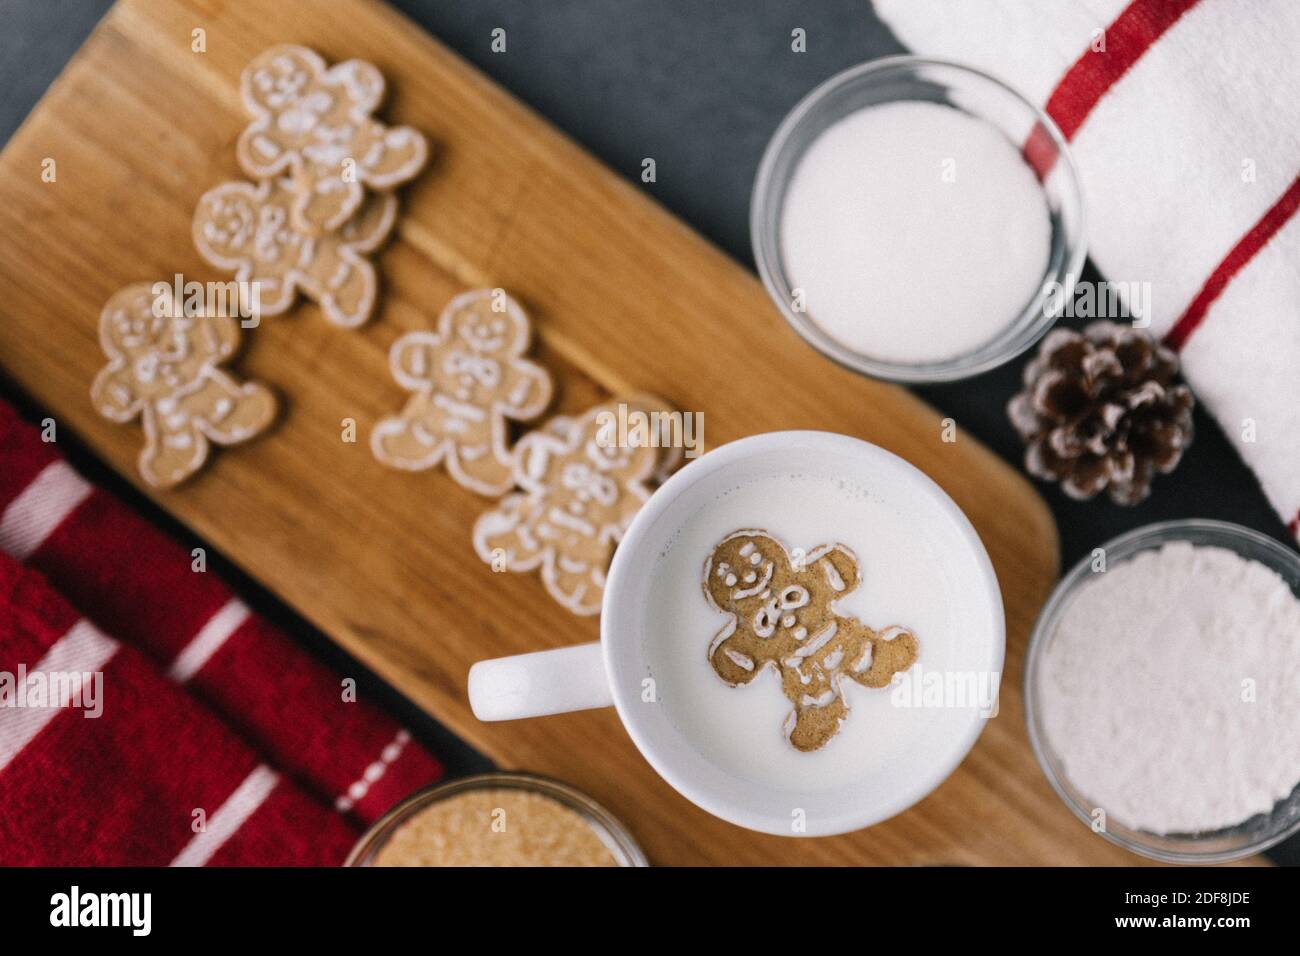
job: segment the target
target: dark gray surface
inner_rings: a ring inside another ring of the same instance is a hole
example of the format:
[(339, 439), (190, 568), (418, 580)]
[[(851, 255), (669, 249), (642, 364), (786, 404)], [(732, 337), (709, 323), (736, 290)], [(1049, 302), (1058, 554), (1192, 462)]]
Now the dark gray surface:
[[(548, 0), (542, 3), (519, 0), (394, 0), (395, 5), (611, 166), (744, 263), (752, 265), (747, 227), (749, 191), (762, 149), (783, 114), (820, 80), (863, 60), (903, 51), (863, 0), (821, 0), (814, 4), (775, 0)], [(1041, 487), (1058, 523), (1066, 566), (1112, 536), (1150, 522), (1179, 517), (1208, 517), (1239, 522), (1294, 545), (1226, 438), (1204, 414), (1197, 413), (1198, 437), (1177, 473), (1158, 479), (1152, 499), (1129, 510), (1106, 502), (1072, 503), (1053, 487)], [(0, 0), (0, 140), (6, 140), (108, 5), (102, 1)], [(1018, 386), (1023, 359), (975, 379), (916, 391), (1009, 461), (1019, 464), (1020, 444), (1005, 418), (1005, 404)], [(656, 159), (657, 183), (641, 184), (638, 174), (643, 157)], [(1275, 859), (1300, 864), (1300, 840), (1274, 852)], [(791, 52), (791, 30), (806, 30), (807, 53)], [(507, 52), (491, 52), (492, 30), (506, 29)], [(330, 655), (328, 645), (289, 620), (292, 630)], [(405, 716), (432, 735), (441, 733), (399, 703)]]
[(0, 0), (0, 144), (5, 143), (111, 4), (105, 0)]

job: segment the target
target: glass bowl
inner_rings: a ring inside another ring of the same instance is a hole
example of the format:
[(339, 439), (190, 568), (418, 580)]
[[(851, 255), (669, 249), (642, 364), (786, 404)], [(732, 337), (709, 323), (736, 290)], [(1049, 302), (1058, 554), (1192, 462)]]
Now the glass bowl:
[(642, 850), (622, 823), (589, 797), (564, 783), (539, 775), (520, 772), (492, 772), (458, 779), (421, 790), (397, 804), (372, 825), (353, 849), (344, 864), (347, 868), (372, 866), (376, 856), (400, 827), (423, 809), (441, 800), (470, 791), (512, 789), (536, 793), (550, 798), (579, 814), (603, 842), (620, 866), (646, 868), (649, 864)]
[[(899, 55), (869, 62), (837, 74), (810, 92), (782, 121), (765, 150), (756, 177), (750, 205), (751, 242), (758, 272), (773, 301), (797, 333), (826, 356), (851, 369), (883, 379), (915, 383), (947, 381), (974, 375), (1006, 362), (1034, 344), (1054, 323), (1064, 299), (1058, 290), (1072, 290), (1085, 258), (1084, 210), (1079, 177), (1064, 138), (1052, 120), (1028, 100), (997, 79), (981, 71), (952, 62)], [(999, 334), (973, 351), (936, 362), (909, 364), (889, 361), (851, 350), (822, 330), (806, 310), (794, 308), (795, 296), (781, 247), (782, 219), (786, 192), (793, 174), (808, 147), (827, 128), (857, 110), (886, 103), (917, 100), (944, 104), (993, 125), (1019, 146), (1036, 168), (1050, 171), (1040, 178), (1050, 214), (1051, 242), (1046, 270), (1036, 294)]]
[[(1109, 817), (1101, 833), (1108, 841), (1140, 855), (1167, 863), (1202, 864), (1227, 862), (1257, 853), (1300, 831), (1300, 785), (1287, 797), (1277, 803), (1269, 813), (1258, 814), (1237, 825), (1213, 831), (1161, 834), (1129, 828)], [(1117, 537), (1103, 546), (1108, 567), (1173, 541), (1224, 548), (1262, 564), (1281, 575), (1295, 593), (1300, 596), (1300, 554), (1253, 530), (1231, 523), (1199, 519), (1155, 523)], [(1070, 782), (1047, 734), (1042, 719), (1040, 672), (1046, 648), (1050, 646), (1067, 605), (1090, 573), (1091, 555), (1073, 567), (1056, 588), (1038, 618), (1028, 646), (1024, 682), (1025, 717), (1034, 754), (1054, 790), (1077, 817), (1091, 828), (1091, 808), (1095, 805)]]

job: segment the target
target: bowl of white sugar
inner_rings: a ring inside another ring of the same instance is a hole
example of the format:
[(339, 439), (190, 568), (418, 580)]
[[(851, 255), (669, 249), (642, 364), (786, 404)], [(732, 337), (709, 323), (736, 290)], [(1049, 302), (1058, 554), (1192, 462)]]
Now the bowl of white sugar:
[(1064, 139), (1050, 118), (1014, 90), (988, 74), (958, 64), (909, 56), (872, 61), (834, 76), (803, 99), (780, 124), (760, 163), (751, 200), (751, 236), (757, 269), (773, 300), (795, 330), (819, 351), (849, 368), (877, 377), (906, 382), (948, 381), (988, 370), (1024, 351), (1045, 333), (1079, 274), (1085, 255), (1083, 204), (1078, 176)]
[(1196, 519), (1152, 524), (1098, 547), (1064, 577), (1042, 612), (1030, 641), (1025, 668), (1026, 719), (1033, 749), (1051, 785), (1079, 819), (1108, 840), (1144, 856), (1175, 863), (1218, 863), (1253, 855), (1300, 830), (1300, 553), (1256, 532), (1233, 524)]

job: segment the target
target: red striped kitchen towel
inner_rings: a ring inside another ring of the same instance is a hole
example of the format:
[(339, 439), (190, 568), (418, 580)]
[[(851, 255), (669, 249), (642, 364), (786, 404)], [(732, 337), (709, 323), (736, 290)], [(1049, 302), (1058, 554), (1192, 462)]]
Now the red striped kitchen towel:
[[(362, 828), (403, 796), (441, 776), (440, 763), (379, 709), (344, 692), (344, 681), (246, 608), (212, 572), (198, 571), (190, 552), (72, 470), (40, 433), (0, 401), (0, 629), (0, 683), (7, 674), (102, 672), (104, 710), (99, 719), (85, 719), (79, 709), (0, 707), (0, 864), (199, 864), (203, 863), (336, 864)], [(201, 811), (206, 827), (195, 833), (195, 811)]]
[(1097, 0), (1029, 4), (1020, 0), (873, 0), (876, 11), (903, 43), (917, 51), (982, 67), (1045, 107), (1069, 140), (1083, 179), (1090, 255), (1107, 279), (1121, 284), (1149, 282), (1151, 329), (1182, 354), (1186, 377), (1255, 473), (1276, 510), (1300, 538), (1300, 215), (1300, 4), (1290, 0)]

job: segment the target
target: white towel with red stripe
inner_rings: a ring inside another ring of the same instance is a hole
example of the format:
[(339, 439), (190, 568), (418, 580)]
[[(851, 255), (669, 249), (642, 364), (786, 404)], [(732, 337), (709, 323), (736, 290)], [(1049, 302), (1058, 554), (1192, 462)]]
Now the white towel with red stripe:
[(1061, 0), (1033, 4), (1023, 0), (874, 0), (875, 10), (903, 43), (919, 53), (963, 62), (996, 75), (1045, 108), (1066, 134), (1083, 177), (1090, 256), (1109, 281), (1151, 283), (1151, 330), (1181, 352), (1186, 378), (1260, 479), (1264, 491), (1293, 534), (1300, 536), (1300, 214), (1300, 3), (1290, 0)]
[[(379, 709), (345, 692), (343, 681), (247, 608), (213, 573), (198, 569), (190, 552), (72, 470), (40, 433), (0, 401), (0, 865), (337, 865), (365, 827), (403, 796), (441, 776), (441, 764)], [(102, 687), (100, 715), (87, 718), (94, 688), (77, 698), (79, 675), (98, 675)]]

